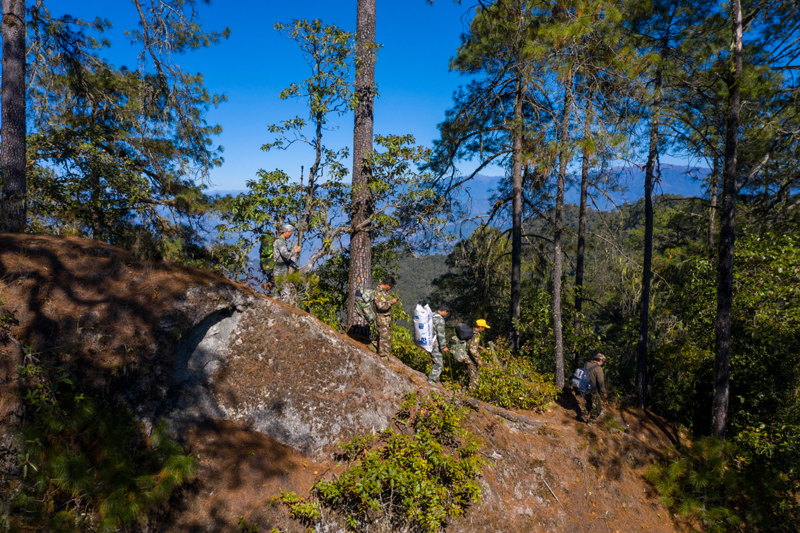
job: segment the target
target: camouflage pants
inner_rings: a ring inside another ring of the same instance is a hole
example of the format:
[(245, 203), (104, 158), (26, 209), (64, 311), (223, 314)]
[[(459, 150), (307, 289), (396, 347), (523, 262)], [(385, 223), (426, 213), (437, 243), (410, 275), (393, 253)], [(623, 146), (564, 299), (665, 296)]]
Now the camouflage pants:
[(391, 320), (384, 321), (379, 318), (376, 321), (378, 332), (378, 353), (380, 357), (388, 359), (391, 352)]
[(588, 420), (593, 420), (597, 418), (602, 411), (602, 399), (601, 395), (598, 390), (585, 395), (585, 404), (588, 417)]
[(296, 304), (296, 286), (292, 283), (288, 283), (281, 278), (290, 273), (290, 271), (282, 268), (275, 268), (273, 271), (273, 276), (275, 280), (277, 292), (275, 295), (276, 298), (290, 305), (295, 306)]
[(433, 382), (439, 381), (443, 367), (443, 358), (441, 353), (438, 348), (439, 347), (434, 347), (431, 353), (433, 364), (431, 371), (428, 377), (428, 381)]
[(472, 360), (472, 359), (468, 357), (466, 362), (469, 379), (469, 383), (468, 387), (470, 390), (478, 388), (479, 383), (479, 365)]
[(296, 288), (294, 284), (288, 283), (283, 283), (280, 288), (278, 295), (278, 299), (290, 305), (295, 306), (296, 304)]

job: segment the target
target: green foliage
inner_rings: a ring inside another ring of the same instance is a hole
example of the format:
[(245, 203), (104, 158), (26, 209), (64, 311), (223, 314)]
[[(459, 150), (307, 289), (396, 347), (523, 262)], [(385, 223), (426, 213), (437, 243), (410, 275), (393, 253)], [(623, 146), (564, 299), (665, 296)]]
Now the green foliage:
[[(798, 532), (800, 528), (797, 523), (798, 507), (796, 483), (797, 472), (787, 475), (787, 470), (793, 470), (798, 458), (797, 442), (798, 428), (786, 426), (776, 433), (759, 430), (731, 441), (721, 441), (714, 437), (705, 437), (697, 440), (689, 446), (680, 446), (673, 458), (651, 467), (645, 476), (656, 487), (665, 505), (677, 514), (700, 521), (708, 532), (746, 531), (751, 532)], [(792, 465), (789, 469), (777, 467), (781, 460), (791, 461)], [(777, 452), (780, 456), (773, 456), (771, 452)], [(766, 456), (774, 460), (765, 462)]]
[(493, 363), (481, 367), (479, 387), (470, 393), (478, 399), (505, 408), (516, 408), (541, 412), (548, 408), (559, 394), (560, 390), (554, 385), (552, 375), (538, 373), (530, 360), (524, 357), (515, 357), (508, 348), (502, 346), (488, 355), (482, 355), (485, 361), (491, 357), (495, 359)]
[[(763, 425), (788, 424), (797, 413), (797, 380), (800, 375), (800, 352), (791, 348), (800, 345), (800, 240), (793, 234), (765, 236), (739, 239), (734, 274), (734, 297), (731, 328), (736, 332), (732, 340), (730, 420), (734, 433)], [(701, 431), (705, 429), (695, 417), (697, 410), (710, 413), (716, 300), (716, 267), (705, 258), (686, 259), (681, 254), (665, 262), (665, 276), (680, 284), (681, 291), (674, 291), (663, 300), (657, 332), (660, 338), (653, 356), (656, 364), (653, 381), (654, 405), (689, 426)], [(700, 404), (708, 409), (697, 409)]]
[[(319, 261), (338, 255), (347, 250), (349, 236), (354, 229), (350, 224), (352, 196), (351, 185), (345, 182), (348, 172), (344, 162), (349, 155), (349, 148), (334, 150), (324, 144), (323, 138), (330, 115), (346, 113), (354, 102), (350, 78), (353, 60), (353, 34), (319, 21), (296, 20), (287, 25), (279, 24), (275, 27), (297, 43), (311, 70), (311, 77), (287, 88), (281, 94), (281, 99), (296, 98), (304, 101), (309, 113), (309, 121), (297, 116), (268, 128), (277, 138), (261, 147), (263, 151), (286, 150), (298, 143), (311, 148), (314, 158), (309, 162), (307, 182), (292, 178), (282, 170), (258, 170), (258, 179), (247, 181), (248, 192), (225, 200), (220, 211), (222, 222), (217, 228), (222, 239), (236, 238), (235, 253), (226, 266), (233, 276), (242, 276), (247, 269), (248, 254), (261, 235), (291, 220), (298, 226), (298, 245), (312, 253), (301, 270), (308, 271)], [(431, 151), (416, 144), (411, 135), (376, 135), (373, 150), (367, 155), (372, 171), (369, 186), (375, 208), (362, 225), (370, 231), (374, 245), (392, 250), (425, 245), (417, 242), (426, 232), (441, 237), (443, 222), (439, 217), (444, 205), (428, 185), (429, 176), (418, 173), (417, 167), (428, 159)]]
[(485, 318), (493, 324), (498, 324), (501, 316), (507, 315), (508, 296), (510, 275), (509, 240), (502, 232), (493, 228), (482, 228), (475, 231), (467, 238), (457, 243), (446, 259), (447, 273), (433, 281), (434, 290), (429, 299), (435, 303), (446, 302), (451, 305), (453, 320), (469, 322), (479, 317)]
[(736, 458), (736, 449), (732, 443), (718, 440), (712, 436), (694, 442), (690, 448), (682, 448), (680, 458), (666, 464), (656, 464), (649, 469), (645, 477), (654, 484), (661, 495), (663, 504), (678, 514), (698, 519), (709, 533), (719, 533), (733, 530), (743, 523), (743, 517), (736, 501), (736, 497), (741, 495), (741, 480)]
[(258, 533), (259, 527), (257, 523), (250, 524), (245, 520), (243, 516), (239, 516), (237, 521), (237, 525), (241, 531), (240, 533)]
[(200, 236), (204, 217), (214, 201), (202, 193), (209, 169), (221, 164), (220, 149), (214, 147), (211, 140), (222, 128), (205, 123), (205, 112), (226, 98), (206, 92), (201, 75), (188, 75), (177, 66), (171, 55), (216, 44), (229, 32), (205, 32), (198, 23), (195, 1), (170, 1), (170, 10), (146, 6), (141, 11), (140, 29), (125, 33), (132, 43), (143, 47), (137, 70), (113, 66), (99, 56), (108, 41), (94, 38), (111, 26), (101, 18), (91, 24), (68, 15), (56, 20), (41, 3), (31, 9), (29, 115), (32, 126), (28, 141), (30, 230), (35, 232), (88, 236), (130, 249), (144, 257), (179, 261), (198, 266), (213, 266), (217, 260)]
[(198, 465), (196, 459), (184, 453), (180, 446), (167, 436), (164, 426), (156, 427), (149, 437), (143, 433), (140, 423), (123, 407), (114, 405), (83, 386), (67, 367), (48, 363), (28, 363), (18, 371), (26, 386), (24, 399), (25, 417), (21, 427), (22, 453), (20, 490), (11, 501), (12, 520), (16, 528), (28, 528), (32, 531), (115, 531), (131, 527), (168, 500), (175, 490), (194, 477)]
[(290, 516), (307, 526), (311, 525), (321, 517), (321, 513), (319, 503), (315, 501), (310, 501), (300, 497), (293, 491), (291, 492), (281, 492), (280, 500), (289, 507)]
[(456, 402), (447, 400), (436, 393), (424, 398), (409, 392), (395, 420), (405, 430), (388, 429), (373, 437), (358, 437), (343, 445), (343, 458), (349, 462), (348, 468), (333, 480), (321, 480), (314, 485), (314, 492), (322, 505), (340, 514), (349, 530), (360, 531), (377, 522), (394, 530), (437, 532), (442, 529), (449, 519), (462, 515), (473, 502), (480, 501), (481, 488), (477, 481), (485, 462), (479, 452), (481, 445), (463, 425), (468, 411)]

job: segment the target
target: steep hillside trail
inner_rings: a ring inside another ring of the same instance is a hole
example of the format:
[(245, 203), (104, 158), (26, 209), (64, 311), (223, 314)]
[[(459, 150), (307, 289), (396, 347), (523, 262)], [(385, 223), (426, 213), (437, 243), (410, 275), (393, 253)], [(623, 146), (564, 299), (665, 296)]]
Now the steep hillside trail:
[[(161, 263), (142, 263), (121, 249), (86, 239), (0, 234), (0, 298), (4, 312), (13, 318), (8, 337), (0, 340), (0, 382), (8, 384), (0, 390), (0, 449), (10, 449), (18, 404), (15, 392), (15, 368), (24, 360), (22, 346), (33, 346), (36, 358), (69, 362), (88, 384), (109, 394), (109, 405), (128, 406), (148, 433), (155, 424), (166, 421), (174, 434), (200, 461), (197, 479), (172, 499), (168, 508), (148, 524), (149, 532), (239, 532), (238, 517), (259, 525), (261, 530), (306, 531), (272, 500), (283, 490), (306, 494), (314, 481), (342, 471), (335, 459), (338, 444), (353, 436), (389, 428), (405, 393), (411, 390), (433, 391), (423, 376), (395, 359), (384, 363), (371, 351), (306, 314), (207, 271)], [(447, 531), (560, 532), (667, 532), (692, 530), (669, 515), (643, 476), (645, 469), (684, 437), (657, 416), (624, 406), (606, 408), (611, 416), (591, 427), (577, 421), (577, 402), (571, 395), (562, 395), (546, 413), (506, 411), (471, 400), (470, 428), (484, 443), (483, 500), (447, 526)]]

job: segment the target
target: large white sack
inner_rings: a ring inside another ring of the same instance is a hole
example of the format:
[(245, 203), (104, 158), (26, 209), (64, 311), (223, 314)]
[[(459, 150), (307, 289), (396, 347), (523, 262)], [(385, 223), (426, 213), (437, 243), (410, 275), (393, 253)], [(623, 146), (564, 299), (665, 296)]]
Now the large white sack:
[(416, 344), (431, 353), (433, 346), (433, 327), (432, 312), (429, 305), (422, 306), (418, 304), (415, 309), (414, 320), (414, 335)]

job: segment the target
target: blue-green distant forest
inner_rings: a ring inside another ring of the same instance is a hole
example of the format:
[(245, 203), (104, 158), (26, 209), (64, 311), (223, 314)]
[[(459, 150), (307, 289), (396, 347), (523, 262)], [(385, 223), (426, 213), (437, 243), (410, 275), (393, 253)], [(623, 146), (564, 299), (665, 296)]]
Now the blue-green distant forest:
[[(568, 390), (571, 373), (601, 351), (613, 401), (653, 411), (693, 439), (650, 473), (650, 482), (671, 510), (705, 531), (800, 532), (800, 153), (800, 3), (793, 0), (487, 0), (458, 2), (463, 32), (450, 54), (449, 71), (461, 81), (435, 122), (437, 136), (431, 143), (408, 132), (375, 127), (395, 75), (381, 74), (383, 22), (375, 23), (375, 0), (338, 2), (356, 25), (346, 28), (316, 17), (264, 21), (260, 31), (281, 37), (294, 54), (279, 54), (301, 73), (262, 106), (274, 110), (289, 102), (293, 111), (263, 128), (260, 157), (295, 155), (291, 169), (264, 164), (235, 195), (210, 190), (210, 172), (227, 164), (217, 140), (224, 126), (211, 119), (214, 109), (228, 105), (224, 91), (209, 90), (203, 74), (203, 54), (226, 42), (238, 28), (216, 27), (206, 0), (130, 0), (130, 25), (113, 29), (101, 4), (93, 17), (52, 9), (49, 0), (3, 0), (3, 39), (0, 228), (3, 232), (86, 237), (127, 249), (143, 262), (164, 261), (211, 270), (270, 296), (276, 281), (254, 261), (260, 236), (291, 222), (297, 228), (290, 245), (302, 247), (300, 268), (291, 280), (298, 285), (298, 306), (344, 334), (364, 322), (355, 310), (355, 292), (394, 274), (402, 304), (393, 311), (396, 324), (405, 322), (418, 302), (446, 303), (454, 310), (446, 325), (483, 318), (492, 325), (486, 337), (560, 390)], [(59, 511), (45, 502), (60, 481), (35, 475), (26, 471), (22, 492), (31, 531), (46, 531)], [(430, 363), (399, 328), (392, 347), (400, 359), (425, 372)], [(106, 58), (121, 46), (133, 49), (137, 58), (123, 66)], [(129, 524), (146, 511), (118, 503)], [(426, 79), (413, 80), (413, 94), (425, 96)], [(412, 64), (401, 75), (415, 76)]]

